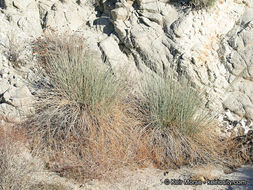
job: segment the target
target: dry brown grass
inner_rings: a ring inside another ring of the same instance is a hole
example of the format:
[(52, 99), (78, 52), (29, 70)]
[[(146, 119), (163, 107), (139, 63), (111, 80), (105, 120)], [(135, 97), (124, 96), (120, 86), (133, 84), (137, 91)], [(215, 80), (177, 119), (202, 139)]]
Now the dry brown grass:
[(19, 159), (19, 155), (21, 154), (19, 145), (20, 143), (24, 143), (25, 141), (21, 132), (13, 129), (13, 124), (6, 124), (4, 125), (0, 125), (0, 189), (9, 190), (24, 189), (28, 189), (30, 186), (29, 179), (30, 169), (28, 165), (27, 164), (26, 160), (23, 160)]
[(190, 166), (197, 166), (209, 164), (209, 163), (221, 165), (229, 162), (224, 155), (221, 155), (224, 147), (221, 146), (221, 142), (219, 142), (217, 134), (211, 134), (207, 127), (201, 134), (198, 134), (190, 137), (186, 136), (181, 133), (175, 128), (171, 129), (164, 130), (158, 129), (152, 130), (151, 135), (152, 139), (150, 141), (154, 148), (156, 157), (160, 164), (159, 168), (164, 169), (171, 168), (175, 169), (185, 165)]
[(28, 142), (26, 138), (27, 136), (26, 131), (18, 127), (19, 124), (15, 122), (9, 120), (4, 117), (0, 116), (0, 123), (1, 121), (0, 130), (0, 189), (3, 190), (63, 190), (67, 189), (66, 186), (59, 184), (47, 184), (47, 181), (43, 181), (44, 166), (39, 159), (35, 158), (35, 159), (31, 156), (26, 146)]
[(231, 136), (225, 140), (225, 142), (226, 146), (224, 148), (224, 152), (231, 157), (234, 161), (232, 166), (234, 167), (238, 167), (243, 164), (251, 164), (252, 166), (253, 160), (253, 131), (249, 131), (248, 134), (244, 135), (242, 134), (238, 136), (234, 135)]
[[(85, 125), (78, 125), (80, 131), (85, 130), (87, 134), (75, 136), (72, 134), (63, 137), (61, 136), (54, 137), (50, 136), (45, 137), (41, 132), (34, 133), (34, 128), (29, 129), (33, 147), (33, 153), (42, 157), (43, 157), (47, 164), (49, 170), (57, 172), (61, 175), (81, 181), (91, 179), (105, 179), (112, 175), (114, 171), (123, 167), (136, 168), (140, 168), (155, 165), (153, 161), (155, 158), (151, 150), (153, 147), (149, 145), (150, 143), (150, 137), (145, 130), (141, 130), (139, 122), (128, 114), (129, 109), (121, 103), (115, 105), (109, 116), (103, 117), (96, 116), (96, 121), (90, 122), (88, 131)], [(47, 138), (47, 145), (43, 138)], [(80, 119), (84, 119), (81, 116)]]

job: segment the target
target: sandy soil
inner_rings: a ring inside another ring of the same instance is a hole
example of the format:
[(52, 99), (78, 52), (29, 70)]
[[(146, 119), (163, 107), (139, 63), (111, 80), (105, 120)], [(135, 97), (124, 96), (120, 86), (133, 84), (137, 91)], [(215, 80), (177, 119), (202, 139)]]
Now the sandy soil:
[[(111, 190), (123, 189), (132, 190), (172, 190), (176, 189), (185, 190), (235, 190), (240, 189), (253, 190), (253, 166), (243, 166), (236, 171), (230, 174), (224, 174), (221, 169), (208, 168), (194, 169), (195, 170), (189, 169), (172, 170), (165, 172), (160, 170), (149, 168), (133, 172), (128, 171), (128, 175), (124, 178), (116, 182), (112, 183), (108, 183), (95, 181), (87, 183), (83, 185), (83, 189), (89, 189), (96, 190), (100, 189)], [(218, 179), (222, 183), (234, 183), (241, 179), (245, 181), (238, 181), (242, 183), (246, 182), (246, 185), (210, 185), (201, 181), (208, 175), (209, 179), (213, 179), (213, 181), (209, 181), (209, 183), (215, 183), (214, 179)], [(187, 180), (192, 183), (189, 179), (196, 180), (197, 183), (202, 183), (202, 185), (186, 185)], [(181, 185), (172, 185), (173, 182), (182, 183)], [(168, 184), (168, 180), (170, 180), (170, 184)], [(182, 181), (177, 180), (181, 179)], [(199, 174), (202, 173), (203, 175)], [(177, 181), (173, 180), (176, 179)]]

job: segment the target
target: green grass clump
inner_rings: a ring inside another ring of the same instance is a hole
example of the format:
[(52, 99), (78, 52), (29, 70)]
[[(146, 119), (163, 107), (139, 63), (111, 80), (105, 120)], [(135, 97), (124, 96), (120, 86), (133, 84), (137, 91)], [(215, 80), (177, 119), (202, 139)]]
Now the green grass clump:
[(191, 135), (199, 131), (200, 127), (207, 118), (205, 117), (208, 116), (201, 111), (201, 101), (200, 94), (194, 90), (187, 84), (182, 85), (169, 77), (147, 76), (141, 86), (141, 92), (143, 96), (145, 111), (148, 116), (149, 120), (151, 126), (160, 128), (165, 129), (173, 127), (177, 127), (183, 134)]
[[(30, 130), (31, 134), (40, 136), (42, 140), (53, 147), (54, 141), (60, 141), (72, 137), (76, 139), (83, 138), (88, 138), (91, 126), (96, 127), (101, 126), (98, 122), (99, 118), (109, 118), (116, 104), (122, 101), (127, 94), (127, 85), (120, 72), (116, 75), (108, 66), (96, 63), (95, 55), (84, 45), (85, 41), (82, 37), (68, 35), (64, 37), (60, 35), (55, 35), (45, 35), (44, 38), (39, 38), (34, 44), (34, 49), (38, 56), (38, 63), (37, 67), (38, 71), (36, 80), (32, 81), (35, 91), (36, 102), (34, 103), (35, 113), (29, 117), (27, 126), (33, 126)], [(38, 144), (44, 144), (42, 142)]]
[(125, 89), (125, 83), (121, 80), (119, 76), (116, 77), (109, 67), (101, 64), (98, 64), (91, 58), (95, 56), (85, 49), (80, 41), (72, 37), (62, 42), (59, 38), (57, 42), (52, 43), (48, 53), (44, 58), (46, 64), (43, 65), (44, 69), (44, 75), (49, 78), (51, 91), (59, 95), (71, 104), (77, 105), (81, 108), (89, 109), (95, 111), (108, 111), (115, 102), (121, 99)]
[(144, 80), (140, 84), (140, 96), (137, 100), (137, 106), (141, 113), (146, 128), (149, 129), (151, 138), (150, 142), (151, 146), (157, 147), (154, 151), (156, 156), (157, 162), (160, 163), (162, 168), (173, 167), (177, 168), (183, 165), (198, 165), (210, 163), (215, 163), (219, 164), (223, 162), (219, 158), (219, 148), (216, 147), (218, 135), (214, 131), (215, 127), (208, 112), (204, 111), (201, 99), (201, 94), (195, 90), (187, 83), (180, 83), (167, 76), (159, 76), (154, 74), (144, 76)]
[(110, 69), (106, 68), (101, 65), (100, 66), (90, 60), (86, 57), (92, 56), (84, 52), (83, 49), (73, 48), (74, 49), (59, 52), (58, 56), (50, 56), (48, 60), (49, 64), (47, 66), (47, 73), (50, 78), (50, 82), (53, 86), (54, 90), (61, 94), (67, 101), (72, 102), (80, 106), (80, 107), (84, 107), (94, 111), (96, 110), (104, 111), (108, 111), (113, 104), (119, 99), (122, 94), (121, 92), (123, 89), (123, 82), (114, 75)]

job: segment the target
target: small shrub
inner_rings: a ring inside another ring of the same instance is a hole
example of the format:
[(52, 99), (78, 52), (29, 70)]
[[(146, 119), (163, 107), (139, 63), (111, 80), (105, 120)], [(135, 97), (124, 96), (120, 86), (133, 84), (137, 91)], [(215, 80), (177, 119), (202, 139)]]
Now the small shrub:
[(231, 157), (234, 161), (233, 163), (237, 168), (240, 164), (244, 165), (251, 164), (252, 166), (253, 162), (253, 132), (251, 129), (247, 134), (243, 135), (243, 134), (236, 136), (237, 135), (232, 135), (226, 139), (224, 140), (226, 144), (225, 151), (225, 153)]

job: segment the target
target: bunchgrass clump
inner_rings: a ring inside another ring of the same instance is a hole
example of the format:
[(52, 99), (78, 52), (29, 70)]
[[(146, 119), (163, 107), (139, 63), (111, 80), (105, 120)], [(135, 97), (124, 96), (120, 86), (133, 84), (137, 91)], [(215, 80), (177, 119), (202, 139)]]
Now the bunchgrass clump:
[[(39, 126), (37, 130), (41, 130), (53, 136), (57, 136), (80, 135), (84, 133), (88, 133), (88, 128), (91, 123), (97, 122), (98, 117), (103, 117), (111, 112), (116, 103), (121, 101), (126, 93), (127, 85), (118, 74), (117, 77), (108, 67), (96, 63), (93, 59), (93, 54), (84, 47), (83, 39), (72, 36), (68, 36), (64, 38), (59, 36), (51, 36), (44, 39), (39, 39), (36, 43), (35, 49), (40, 53), (38, 58), (39, 62), (38, 67), (41, 72), (38, 80), (33, 84), (37, 89), (36, 93), (37, 101), (35, 105), (36, 111), (36, 117), (32, 120)], [(85, 125), (86, 130), (83, 129)]]
[(218, 135), (214, 132), (214, 128), (211, 121), (211, 118), (206, 111), (204, 111), (202, 107), (201, 94), (192, 88), (187, 84), (181, 84), (170, 77), (164, 76), (146, 75), (140, 85), (140, 93), (138, 103), (138, 108), (142, 111), (143, 119), (150, 130), (150, 136), (152, 137), (151, 144), (156, 147), (164, 147), (158, 151), (164, 150), (154, 154), (160, 155), (159, 159), (162, 166), (167, 167), (169, 166), (174, 167), (179, 167), (185, 164), (189, 165), (200, 164), (204, 164), (210, 162), (215, 162), (219, 163), (223, 162), (219, 158), (219, 153), (220, 149), (216, 147)]
[[(143, 137), (145, 133), (138, 128), (139, 124), (138, 119), (134, 118), (131, 109), (131, 105), (127, 103), (129, 101), (128, 92), (129, 87), (123, 75), (119, 70), (116, 75), (110, 68), (96, 62), (95, 57), (84, 45), (85, 39), (75, 36), (67, 36), (51, 35), (38, 39), (34, 44), (34, 49), (38, 56), (38, 62), (37, 69), (39, 70), (38, 79), (32, 82), (35, 90), (35, 96), (37, 100), (34, 105), (35, 113), (29, 117), (25, 125), (31, 139), (31, 148), (33, 153), (42, 156), (47, 163), (48, 169), (61, 173), (65, 176), (77, 179), (84, 178), (101, 178), (116, 168), (131, 165), (144, 165), (144, 162), (151, 157), (145, 147)], [(138, 153), (142, 151), (142, 155)]]
[(51, 91), (58, 94), (70, 104), (75, 104), (80, 107), (88, 109), (91, 111), (100, 111), (107, 112), (115, 102), (120, 100), (125, 93), (126, 83), (118, 76), (116, 77), (109, 67), (101, 64), (97, 64), (93, 58), (94, 54), (85, 48), (82, 40), (71, 36), (62, 41), (59, 39), (55, 39), (52, 44), (48, 44), (47, 53), (43, 56), (45, 65), (41, 65), (44, 69), (44, 75), (48, 77)]
[(181, 84), (169, 77), (150, 75), (146, 75), (140, 83), (140, 93), (130, 93), (129, 86), (123, 74), (115, 73), (108, 67), (97, 63), (92, 53), (85, 48), (84, 41), (76, 36), (64, 36), (53, 35), (38, 39), (34, 45), (34, 49), (38, 56), (38, 63), (37, 68), (40, 72), (37, 79), (33, 83), (35, 90), (36, 103), (34, 104), (35, 112), (30, 116), (25, 124), (31, 143), (31, 149), (33, 153), (43, 158), (49, 170), (77, 180), (104, 178), (118, 169), (124, 167), (146, 167), (151, 165), (160, 168), (179, 167), (183, 165), (189, 165), (210, 163), (222, 163), (220, 156), (221, 148), (217, 143), (218, 136), (213, 129), (208, 115), (202, 108), (201, 95), (187, 84)]

